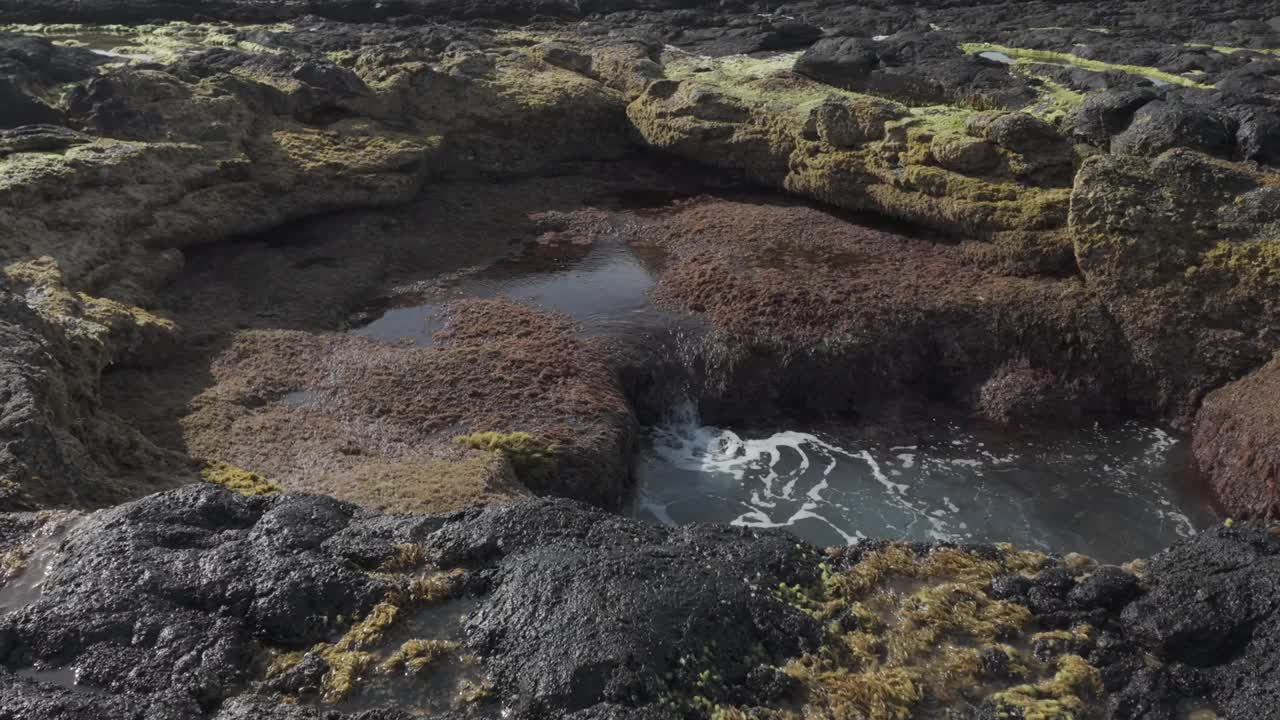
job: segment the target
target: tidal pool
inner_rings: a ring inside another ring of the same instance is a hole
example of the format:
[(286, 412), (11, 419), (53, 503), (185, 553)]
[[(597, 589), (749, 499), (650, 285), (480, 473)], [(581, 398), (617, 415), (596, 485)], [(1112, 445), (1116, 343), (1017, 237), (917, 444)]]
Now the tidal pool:
[(686, 414), (684, 419), (647, 429), (635, 469), (637, 487), (630, 513), (656, 523), (727, 522), (742, 526), (785, 529), (820, 546), (849, 544), (865, 538), (974, 542), (1010, 542), (1024, 548), (1083, 553), (1105, 562), (1119, 562), (1152, 554), (1214, 521), (1186, 480), (1184, 443), (1161, 429), (1135, 422), (1016, 437), (951, 421), (938, 421), (903, 444), (858, 440), (860, 433), (784, 431), (741, 435), (730, 429), (702, 426)]
[(501, 297), (569, 316), (579, 322), (584, 334), (591, 336), (624, 335), (640, 329), (664, 326), (666, 315), (654, 307), (648, 294), (656, 282), (656, 272), (663, 258), (657, 250), (636, 247), (616, 239), (604, 238), (588, 243), (531, 244), (522, 253), (479, 270), (434, 283), (431, 287), (401, 298), (366, 325), (352, 331), (356, 334), (384, 341), (410, 340), (419, 345), (431, 346), (434, 334), (446, 325), (445, 309), (450, 300)]

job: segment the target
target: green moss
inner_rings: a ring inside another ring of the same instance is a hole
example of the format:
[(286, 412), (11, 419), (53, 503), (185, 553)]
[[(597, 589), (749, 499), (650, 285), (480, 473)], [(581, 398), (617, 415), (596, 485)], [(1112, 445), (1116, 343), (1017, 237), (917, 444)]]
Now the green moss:
[(1187, 47), (1206, 49), (1210, 49), (1223, 54), (1232, 54), (1244, 51), (1275, 55), (1280, 55), (1280, 49), (1245, 48), (1233, 46), (1224, 46), (1208, 43), (1186, 43)]
[(294, 30), (290, 24), (258, 25), (236, 25), (229, 23), (191, 23), (176, 21), (166, 23), (134, 25), (24, 24), (0, 26), (3, 31), (45, 37), (57, 44), (69, 47), (79, 47), (145, 57), (164, 63), (174, 62), (190, 51), (213, 47), (231, 47), (248, 52), (277, 54), (283, 50), (245, 39), (256, 31), (287, 32)]
[(1069, 53), (1051, 51), (1015, 48), (992, 44), (967, 43), (961, 45), (961, 49), (968, 53), (996, 52), (1005, 54), (1019, 63), (1067, 63), (1083, 69), (1099, 72), (1117, 71), (1163, 81), (1168, 83), (1189, 87), (1207, 88), (1212, 86), (1205, 85), (1180, 75), (1173, 74), (1151, 67), (1114, 64), (1080, 57)]
[(526, 432), (478, 432), (454, 438), (458, 444), (475, 449), (498, 453), (506, 458), (522, 480), (535, 487), (544, 485), (556, 475), (558, 446)]
[(714, 87), (726, 94), (746, 101), (779, 104), (805, 114), (813, 106), (832, 96), (855, 98), (863, 95), (818, 83), (792, 73), (792, 68), (800, 53), (781, 53), (765, 58), (738, 55), (716, 58), (704, 58), (688, 55), (679, 55), (668, 60), (665, 66), (665, 75), (672, 80), (691, 80)]
[(208, 461), (200, 472), (200, 476), (204, 481), (222, 486), (230, 490), (249, 496), (267, 495), (281, 492), (281, 486), (259, 474), (221, 461)]
[(1188, 269), (1187, 276), (1192, 277), (1204, 273), (1212, 273), (1226, 281), (1234, 284), (1247, 293), (1264, 297), (1273, 297), (1276, 290), (1280, 289), (1280, 240), (1259, 240), (1250, 242), (1220, 242), (1202, 256), (1200, 266)]

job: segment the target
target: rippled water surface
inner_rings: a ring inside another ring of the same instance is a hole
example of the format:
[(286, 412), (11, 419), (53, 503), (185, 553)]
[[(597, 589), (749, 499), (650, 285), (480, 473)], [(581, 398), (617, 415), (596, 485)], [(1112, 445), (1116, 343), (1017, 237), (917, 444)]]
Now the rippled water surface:
[(1012, 542), (1024, 547), (1086, 554), (1111, 563), (1151, 554), (1213, 521), (1184, 481), (1184, 444), (1162, 430), (1137, 423), (1018, 438), (942, 421), (902, 445), (854, 440), (852, 435), (788, 431), (747, 436), (687, 420), (649, 429), (636, 469), (638, 488), (631, 512), (640, 518), (665, 523), (712, 521), (755, 527), (782, 527), (818, 545), (846, 544), (867, 537), (974, 542)]

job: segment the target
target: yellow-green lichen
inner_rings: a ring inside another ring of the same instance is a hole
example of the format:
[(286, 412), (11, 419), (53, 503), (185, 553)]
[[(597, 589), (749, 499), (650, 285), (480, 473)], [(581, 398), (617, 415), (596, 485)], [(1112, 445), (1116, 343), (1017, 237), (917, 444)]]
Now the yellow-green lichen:
[(1280, 240), (1269, 240), (1245, 242), (1221, 242), (1202, 255), (1200, 266), (1187, 270), (1188, 277), (1205, 275), (1220, 278), (1222, 282), (1236, 285), (1238, 291), (1261, 298), (1272, 298), (1280, 287)]
[(526, 432), (477, 432), (455, 438), (457, 443), (466, 447), (500, 454), (506, 458), (522, 480), (531, 481), (545, 480), (556, 473), (558, 445)]
[(1069, 64), (1087, 70), (1098, 72), (1121, 72), (1167, 83), (1189, 87), (1205, 88), (1210, 87), (1189, 78), (1150, 67), (1116, 64), (1085, 58), (1063, 52), (1017, 48), (1000, 45), (979, 43), (961, 44), (961, 49), (970, 54), (993, 52), (1004, 54), (1018, 63), (1046, 63)]
[(281, 492), (281, 486), (259, 474), (221, 461), (208, 461), (200, 471), (200, 475), (203, 480), (210, 483), (216, 484), (238, 493), (249, 496), (267, 495)]

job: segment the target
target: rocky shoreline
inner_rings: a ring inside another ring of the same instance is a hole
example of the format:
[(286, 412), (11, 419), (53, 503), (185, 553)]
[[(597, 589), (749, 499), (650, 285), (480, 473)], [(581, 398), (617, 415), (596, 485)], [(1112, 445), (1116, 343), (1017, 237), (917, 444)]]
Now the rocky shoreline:
[[(1280, 516), (1280, 374), (1280, 2), (1019, 2), (562, 2), (0, 0), (0, 375), (0, 598), (55, 558), (43, 595), (0, 619), (0, 717), (111, 717), (400, 717), (377, 702), (446, 717), (1021, 717), (1271, 717), (1280, 676), (1280, 541), (1265, 523)], [(1196, 468), (1220, 513), (1238, 520), (1125, 570), (995, 548), (861, 546), (826, 557), (776, 534), (719, 528), (648, 528), (543, 494), (614, 509), (626, 499), (638, 425), (660, 410), (674, 389), (694, 396), (706, 417), (725, 424), (775, 417), (877, 421), (937, 404), (1012, 427), (1143, 417), (1189, 434)], [(351, 332), (366, 317), (528, 246), (567, 253), (607, 238), (656, 256), (652, 297), (674, 329), (621, 341), (586, 336), (570, 318), (496, 298), (448, 304), (447, 325), (430, 344), (384, 343)], [(464, 687), (462, 705), (404, 696), (402, 668)], [(939, 668), (917, 644), (932, 632), (963, 648), (964, 666)], [(460, 613), (419, 638), (385, 616), (439, 617), (443, 606)], [(364, 707), (333, 682), (378, 675)], [(925, 615), (992, 612), (961, 628)], [(66, 510), (89, 513), (62, 536)], [(406, 568), (383, 568), (405, 546)]]
[(1194, 710), (1230, 717), (1268, 717), (1274, 711), (1280, 614), (1280, 532), (1250, 525), (1212, 529), (1143, 563), (1100, 567), (1079, 556), (1052, 558), (1007, 547), (869, 543), (824, 554), (782, 533), (716, 526), (657, 528), (567, 501), (534, 500), (447, 515), (383, 515), (320, 496), (251, 497), (199, 485), (156, 495), (78, 520), (17, 515), (4, 519), (6, 532), (20, 535), (41, 524), (67, 524), (58, 541), (23, 557), (48, 572), (40, 597), (0, 619), (0, 718), (408, 718), (569, 717), (577, 718), (1070, 717), (1179, 718)]

